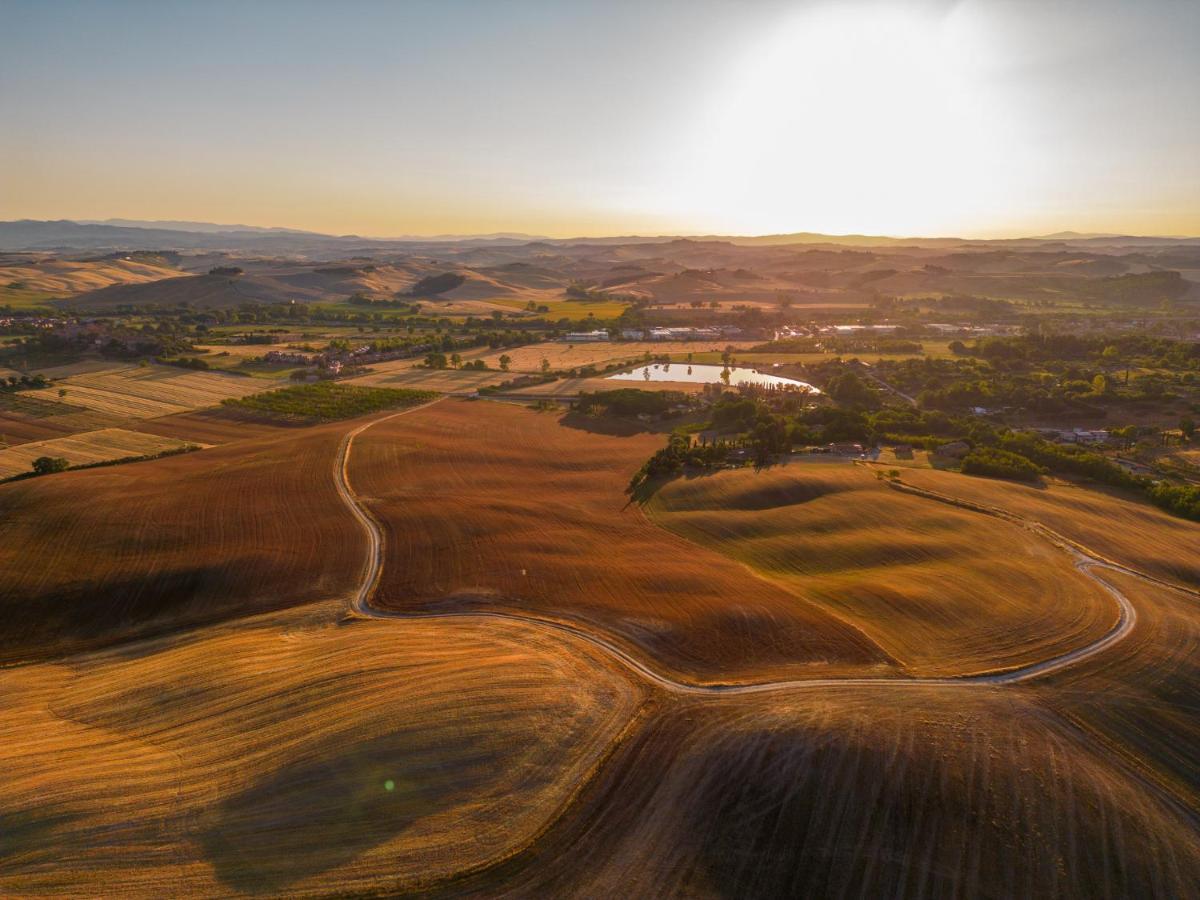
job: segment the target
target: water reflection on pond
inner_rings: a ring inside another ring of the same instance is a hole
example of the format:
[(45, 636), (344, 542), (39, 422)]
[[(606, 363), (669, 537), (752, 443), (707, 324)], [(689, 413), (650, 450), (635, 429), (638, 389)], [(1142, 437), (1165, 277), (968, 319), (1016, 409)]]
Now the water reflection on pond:
[[(818, 389), (805, 382), (760, 372), (750, 368), (736, 367), (726, 368), (720, 365), (675, 363), (657, 363), (636, 368), (632, 371), (608, 376), (608, 380), (629, 381), (673, 382), (727, 384), (734, 386), (741, 384), (752, 384), (805, 389), (814, 393), (820, 393)], [(725, 371), (729, 373), (727, 382), (721, 375)]]

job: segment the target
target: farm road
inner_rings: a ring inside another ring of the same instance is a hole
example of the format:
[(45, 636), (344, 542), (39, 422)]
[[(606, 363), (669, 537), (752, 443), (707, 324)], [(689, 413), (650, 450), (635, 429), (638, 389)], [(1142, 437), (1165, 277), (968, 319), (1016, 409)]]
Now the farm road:
[(731, 696), (834, 686), (933, 685), (948, 686), (999, 685), (1019, 683), (1077, 664), (1106, 650), (1130, 634), (1138, 618), (1135, 608), (1117, 588), (1097, 575), (1096, 570), (1111, 569), (1159, 585), (1162, 581), (1104, 558), (1044, 526), (999, 509), (994, 510), (907, 486), (892, 485), (940, 502), (946, 502), (1010, 520), (1037, 533), (1074, 557), (1076, 567), (1113, 597), (1118, 607), (1118, 621), (1105, 635), (1074, 650), (1018, 668), (1002, 671), (950, 677), (872, 677), (810, 678), (735, 684), (696, 684), (671, 678), (625, 650), (619, 645), (580, 626), (534, 616), (494, 611), (459, 611), (439, 613), (409, 613), (379, 609), (370, 602), (380, 580), (384, 564), (384, 546), (381, 526), (353, 492), (347, 471), (354, 439), (373, 425), (426, 408), (429, 403), (365, 422), (345, 434), (335, 461), (334, 474), (337, 491), (362, 528), (369, 544), (360, 582), (352, 602), (352, 611), (367, 617), (386, 619), (478, 618), (508, 620), (568, 634), (592, 644), (637, 675), (673, 694), (709, 696)]

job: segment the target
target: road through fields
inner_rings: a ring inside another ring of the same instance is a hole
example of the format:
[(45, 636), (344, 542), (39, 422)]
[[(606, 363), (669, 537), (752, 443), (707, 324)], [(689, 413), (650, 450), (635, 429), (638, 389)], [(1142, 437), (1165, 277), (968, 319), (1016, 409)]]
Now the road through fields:
[[(365, 422), (347, 433), (340, 444), (333, 472), (339, 494), (367, 537), (367, 550), (358, 587), (352, 601), (352, 610), (362, 616), (384, 619), (485, 618), (513, 621), (572, 635), (601, 650), (630, 671), (668, 692), (687, 695), (726, 696), (836, 686), (901, 686), (918, 684), (948, 686), (999, 685), (1023, 682), (1074, 665), (1099, 654), (1126, 637), (1133, 629), (1137, 619), (1136, 609), (1118, 589), (1098, 576), (1094, 570), (1111, 569), (1156, 583), (1155, 579), (1100, 557), (1038, 523), (1030, 523), (1010, 514), (1004, 516), (1025, 525), (1074, 557), (1076, 567), (1113, 597), (1118, 609), (1118, 621), (1106, 634), (1074, 650), (1031, 664), (1007, 670), (948, 677), (833, 677), (790, 679), (747, 683), (698, 684), (672, 678), (608, 639), (576, 624), (534, 616), (494, 611), (457, 611), (438, 613), (410, 613), (380, 609), (370, 604), (385, 565), (382, 527), (355, 494), (349, 480), (348, 466), (355, 438), (374, 425), (431, 406), (425, 404)], [(952, 502), (952, 498), (929, 496), (931, 500)]]

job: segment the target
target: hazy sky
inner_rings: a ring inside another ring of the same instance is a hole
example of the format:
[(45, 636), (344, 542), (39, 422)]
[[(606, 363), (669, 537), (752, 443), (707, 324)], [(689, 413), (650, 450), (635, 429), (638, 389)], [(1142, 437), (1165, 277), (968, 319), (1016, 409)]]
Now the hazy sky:
[(0, 218), (159, 218), (275, 225), (376, 236), (514, 231), (560, 236), (625, 233), (762, 233), (806, 231), (978, 236), (1074, 230), (1200, 235), (1200, 0), (889, 2), (755, 2), (720, 0), (413, 2), (28, 2), (0, 0)]

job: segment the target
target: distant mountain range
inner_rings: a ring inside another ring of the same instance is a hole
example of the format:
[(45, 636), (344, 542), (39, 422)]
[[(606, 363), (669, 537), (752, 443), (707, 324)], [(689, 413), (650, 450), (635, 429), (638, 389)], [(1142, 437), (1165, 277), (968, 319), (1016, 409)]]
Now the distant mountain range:
[(1109, 244), (1136, 247), (1146, 247), (1200, 243), (1200, 238), (1133, 236), (1064, 232), (1027, 238), (996, 240), (975, 240), (950, 237), (934, 238), (904, 238), (864, 235), (828, 235), (806, 232), (757, 236), (624, 236), (559, 239), (507, 232), (478, 235), (450, 235), (373, 238), (351, 235), (330, 235), (294, 229), (181, 221), (153, 221), (109, 218), (103, 221), (27, 220), (0, 222), (0, 251), (107, 252), (144, 249), (281, 254), (315, 257), (341, 257), (386, 252), (436, 252), (440, 245), (519, 245), (537, 242), (552, 246), (577, 244), (610, 245), (676, 242), (718, 242), (743, 246), (801, 244), (876, 247), (896, 246), (931, 247), (962, 246), (1021, 246), (1036, 242), (1093, 246)]

